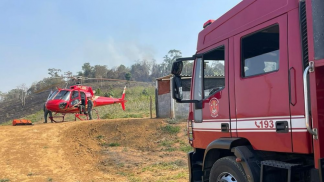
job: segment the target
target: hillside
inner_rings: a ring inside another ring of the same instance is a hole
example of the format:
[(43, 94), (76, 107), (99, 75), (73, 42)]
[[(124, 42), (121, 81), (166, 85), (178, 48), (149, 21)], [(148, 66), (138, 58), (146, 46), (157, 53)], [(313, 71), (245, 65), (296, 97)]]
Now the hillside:
[[(50, 90), (47, 90), (40, 93), (28, 95), (26, 98), (26, 102), (25, 106), (22, 106), (21, 101), (18, 99), (0, 103), (0, 124), (6, 122), (10, 121), (14, 119), (22, 118), (26, 117), (34, 122), (38, 121), (43, 120), (43, 113), (42, 111), (44, 102), (45, 102)], [(120, 97), (122, 91), (125, 84), (129, 88), (139, 87), (144, 88), (153, 87), (153, 83), (137, 82), (132, 82), (128, 83), (124, 82), (94, 82), (92, 83), (85, 83), (84, 85), (92, 86), (94, 90), (100, 88), (102, 93), (110, 92), (112, 90), (116, 91), (114, 97)], [(151, 96), (154, 97), (154, 94), (151, 93)], [(128, 99), (127, 95), (125, 99)]]
[(119, 119), (117, 120), (85, 121), (45, 124), (35, 124), (32, 126), (0, 126), (0, 133), (2, 150), (0, 150), (0, 167), (2, 170), (0, 173), (0, 181), (51, 181), (55, 182), (62, 181), (68, 182), (83, 181), (91, 181), (95, 182), (108, 181), (123, 181), (127, 182), (154, 181), (188, 181), (186, 153), (192, 149), (187, 143), (186, 130), (186, 123), (171, 124), (161, 119)]
[(33, 94), (27, 97), (26, 96), (25, 106), (22, 106), (21, 102), (19, 99), (3, 102), (0, 103), (0, 124), (14, 119), (21, 118), (28, 115), (32, 114), (43, 109), (43, 105), (46, 100), (47, 96), (48, 98), (49, 91), (45, 91), (37, 94)]

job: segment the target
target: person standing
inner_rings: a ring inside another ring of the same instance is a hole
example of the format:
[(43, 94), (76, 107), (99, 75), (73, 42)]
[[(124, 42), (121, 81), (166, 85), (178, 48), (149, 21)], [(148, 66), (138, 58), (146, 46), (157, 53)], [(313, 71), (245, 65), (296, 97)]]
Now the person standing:
[(50, 118), (52, 123), (53, 123), (52, 118), (52, 111), (48, 110), (46, 107), (46, 103), (45, 101), (43, 109), (44, 113), (44, 119), (45, 119), (44, 123), (47, 123), (47, 115), (49, 114), (50, 117), (48, 118)]
[(88, 97), (88, 109), (87, 107), (88, 112), (89, 120), (92, 120), (92, 112), (93, 102), (91, 98), (92, 97)]

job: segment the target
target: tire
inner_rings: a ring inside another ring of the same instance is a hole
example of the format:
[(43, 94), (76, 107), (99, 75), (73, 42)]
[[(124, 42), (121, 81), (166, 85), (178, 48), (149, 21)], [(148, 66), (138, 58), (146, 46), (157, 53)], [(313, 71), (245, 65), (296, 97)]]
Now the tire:
[(241, 164), (237, 163), (234, 156), (227, 156), (229, 157), (224, 157), (216, 161), (213, 165), (210, 172), (209, 181), (212, 182), (248, 182), (246, 175), (243, 168)]

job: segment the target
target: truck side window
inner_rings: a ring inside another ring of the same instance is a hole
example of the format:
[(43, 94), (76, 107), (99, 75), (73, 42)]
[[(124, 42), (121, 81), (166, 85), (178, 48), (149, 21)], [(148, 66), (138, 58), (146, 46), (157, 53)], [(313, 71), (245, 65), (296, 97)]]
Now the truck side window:
[(242, 38), (242, 51), (241, 49), (242, 55), (242, 62), (241, 67), (242, 77), (248, 77), (256, 75), (264, 74), (275, 71), (279, 70), (279, 25), (272, 26)]
[(204, 98), (206, 98), (218, 92), (224, 88), (225, 86), (225, 56), (225, 48), (226, 47), (222, 46), (214, 50), (205, 54), (204, 55)]

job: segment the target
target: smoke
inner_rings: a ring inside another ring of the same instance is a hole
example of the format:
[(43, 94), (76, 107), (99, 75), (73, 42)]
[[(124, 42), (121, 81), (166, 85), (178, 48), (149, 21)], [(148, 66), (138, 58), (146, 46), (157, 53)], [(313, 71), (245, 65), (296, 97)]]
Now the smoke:
[(92, 65), (98, 64), (103, 65), (107, 65), (109, 68), (116, 67), (122, 64), (126, 66), (130, 66), (139, 60), (150, 60), (154, 59), (155, 51), (153, 47), (146, 45), (141, 44), (136, 41), (117, 41), (111, 38), (104, 42), (87, 41), (83, 51), (83, 55), (84, 62), (88, 62)]

